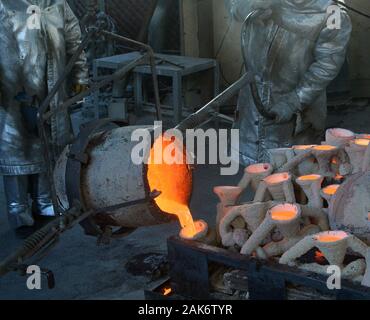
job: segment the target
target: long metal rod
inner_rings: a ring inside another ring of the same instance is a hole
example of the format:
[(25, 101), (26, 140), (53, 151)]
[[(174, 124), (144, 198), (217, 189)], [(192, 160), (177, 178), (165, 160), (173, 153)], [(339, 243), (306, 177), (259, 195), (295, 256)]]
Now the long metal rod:
[(92, 37), (98, 33), (98, 29), (94, 29), (90, 31), (89, 32), (80, 45), (69, 61), (64, 71), (51, 90), (46, 98), (41, 105), (39, 109), (39, 115), (43, 115), (49, 107), (50, 103), (57, 93), (72, 70), (76, 62), (81, 55), (83, 51), (92, 38)]
[(251, 72), (247, 72), (237, 81), (216, 97), (202, 108), (181, 122), (176, 128), (181, 131), (185, 131), (187, 129), (191, 129), (195, 128), (205, 121), (211, 117), (213, 112), (217, 111), (217, 109), (233, 97), (238, 94), (241, 89), (249, 84), (254, 80), (254, 76)]
[(90, 211), (82, 213), (76, 208), (72, 208), (69, 212), (55, 220), (51, 222), (39, 230), (29, 238), (25, 240), (22, 246), (12, 254), (0, 263), (0, 277), (11, 271), (18, 264), (29, 258), (43, 246), (47, 244), (47, 241), (52, 240), (59, 236), (62, 232), (68, 230), (72, 228), (80, 222), (88, 217), (93, 214), (93, 211)]
[(151, 69), (152, 76), (154, 89), (155, 101), (157, 120), (162, 121), (161, 107), (159, 90), (158, 81), (158, 77), (155, 62), (155, 55), (153, 50), (150, 46), (145, 44), (125, 37), (106, 31), (102, 31), (102, 34), (117, 40), (130, 43), (135, 46), (140, 47), (147, 51), (147, 52), (149, 56), (149, 62)]
[(50, 182), (51, 196), (54, 208), (55, 208), (56, 212), (61, 213), (57, 196), (57, 194), (54, 183), (53, 174), (54, 157), (51, 149), (49, 149), (53, 147), (49, 144), (50, 139), (48, 138), (48, 134), (45, 127), (45, 121), (43, 117), (51, 102), (63, 84), (68, 75), (72, 70), (75, 63), (83, 51), (86, 46), (94, 35), (96, 35), (97, 31), (96, 29), (90, 31), (81, 43), (77, 50), (72, 56), (63, 73), (49, 93), (46, 98), (40, 106), (38, 110), (38, 129), (41, 140), (43, 141), (45, 146), (44, 155), (46, 163), (46, 170), (49, 182)]

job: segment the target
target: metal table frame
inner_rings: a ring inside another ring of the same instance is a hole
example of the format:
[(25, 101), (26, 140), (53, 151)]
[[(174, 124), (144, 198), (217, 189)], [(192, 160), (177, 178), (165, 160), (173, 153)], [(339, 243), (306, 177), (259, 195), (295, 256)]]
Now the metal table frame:
[[(213, 70), (214, 97), (219, 94), (220, 81), (219, 74), (219, 65), (217, 61), (213, 59), (196, 58), (190, 57), (159, 54), (155, 54), (155, 57), (158, 62), (156, 66), (158, 76), (163, 76), (172, 78), (173, 101), (173, 117), (176, 124), (180, 122), (184, 116), (183, 109), (183, 99), (182, 95), (183, 83), (183, 78), (190, 75), (210, 70)], [(110, 69), (115, 70), (129, 63), (140, 55), (139, 51), (113, 56), (94, 60), (93, 67), (93, 74), (94, 80), (99, 79), (99, 69)], [(149, 65), (140, 65), (133, 70), (134, 74), (134, 87), (136, 111), (139, 115), (142, 111), (144, 106), (143, 87), (143, 76), (151, 74), (151, 69)], [(96, 93), (95, 99), (99, 98)], [(96, 107), (99, 104), (95, 103)]]

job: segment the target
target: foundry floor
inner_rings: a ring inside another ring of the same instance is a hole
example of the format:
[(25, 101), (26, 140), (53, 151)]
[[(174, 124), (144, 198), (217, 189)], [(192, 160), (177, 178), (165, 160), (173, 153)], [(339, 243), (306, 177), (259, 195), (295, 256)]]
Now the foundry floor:
[[(42, 266), (53, 271), (56, 279), (56, 288), (52, 290), (44, 288), (39, 291), (31, 291), (26, 288), (26, 279), (16, 274), (10, 274), (0, 279), (0, 299), (143, 299), (143, 289), (152, 287), (155, 283), (150, 283), (146, 277), (135, 277), (127, 273), (124, 266), (131, 258), (141, 253), (166, 253), (166, 240), (170, 235), (175, 235), (180, 231), (177, 222), (172, 224), (140, 229), (125, 239), (115, 240), (108, 246), (97, 246), (95, 239), (84, 236), (81, 228), (77, 227), (64, 234), (60, 242), (49, 255), (42, 262)], [(197, 168), (195, 172), (194, 191), (192, 203), (192, 209), (196, 218), (203, 218), (212, 225), (215, 219), (217, 198), (213, 195), (212, 190), (215, 185), (234, 185), (240, 180), (240, 175), (231, 177), (221, 177), (217, 166), (208, 167), (202, 166)], [(329, 116), (329, 126), (344, 127), (360, 132), (370, 132), (369, 120), (370, 116), (370, 107), (366, 108), (355, 108), (339, 113), (333, 110)], [(20, 245), (20, 241), (16, 239), (9, 227), (6, 219), (2, 183), (0, 185), (0, 260), (4, 258)]]

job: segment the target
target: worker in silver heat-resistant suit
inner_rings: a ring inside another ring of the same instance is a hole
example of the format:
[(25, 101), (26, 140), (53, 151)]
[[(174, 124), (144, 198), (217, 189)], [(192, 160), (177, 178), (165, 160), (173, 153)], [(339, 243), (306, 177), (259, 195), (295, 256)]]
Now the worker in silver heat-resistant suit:
[[(245, 165), (269, 160), (268, 149), (290, 147), (296, 144), (312, 144), (319, 143), (326, 125), (327, 109), (326, 88), (339, 73), (344, 62), (352, 28), (350, 19), (345, 11), (340, 10), (336, 22), (329, 8), (333, 3), (329, 0), (225, 0), (232, 15), (240, 21), (245, 21), (246, 17), (256, 9), (264, 13), (249, 20), (242, 35), (243, 51), (248, 70), (255, 74), (258, 101), (250, 86), (243, 88), (239, 96), (237, 118), (235, 127), (240, 129), (240, 161)], [(256, 107), (256, 101), (262, 102), (265, 112), (275, 115), (274, 121), (268, 118)]]
[[(46, 173), (46, 166), (44, 158), (44, 146), (39, 136), (37, 122), (37, 109), (63, 72), (70, 56), (74, 54), (81, 42), (81, 33), (79, 22), (65, 0), (0, 0), (0, 158), (0, 174), (4, 176), (4, 186), (9, 220), (11, 225), (21, 237), (26, 236), (31, 233), (37, 217), (54, 217), (54, 211), (51, 199), (50, 188)], [(71, 138), (71, 128), (68, 114), (64, 111), (51, 119), (50, 130), (54, 145), (61, 147), (65, 146)], [(85, 57), (82, 53), (74, 67), (74, 71), (69, 83), (73, 83), (74, 92), (78, 93), (87, 83), (88, 73)], [(65, 84), (50, 104), (50, 110), (56, 109), (67, 96), (67, 84)], [(29, 194), (33, 204), (30, 205)]]

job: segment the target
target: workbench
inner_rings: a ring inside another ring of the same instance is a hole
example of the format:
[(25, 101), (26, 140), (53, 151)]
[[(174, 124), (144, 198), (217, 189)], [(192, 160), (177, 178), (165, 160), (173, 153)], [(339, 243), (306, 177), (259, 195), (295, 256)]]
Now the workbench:
[[(184, 116), (183, 89), (183, 79), (187, 76), (206, 71), (213, 71), (213, 78), (214, 96), (219, 95), (219, 65), (216, 60), (163, 54), (156, 54), (156, 69), (159, 77), (168, 77), (172, 79), (173, 105), (170, 112), (163, 112), (163, 114), (172, 116), (175, 124), (179, 123)], [(93, 75), (94, 81), (99, 80), (99, 71), (102, 69), (107, 69), (115, 71), (131, 62), (140, 56), (140, 52), (133, 52), (125, 54), (117, 55), (93, 60)], [(134, 76), (134, 85), (135, 105), (136, 111), (139, 115), (144, 108), (145, 103), (143, 92), (143, 76), (151, 74), (151, 70), (150, 65), (140, 65), (133, 70)], [(96, 93), (96, 100), (99, 94)], [(99, 114), (98, 109), (95, 114)], [(99, 104), (95, 103), (96, 107)]]

